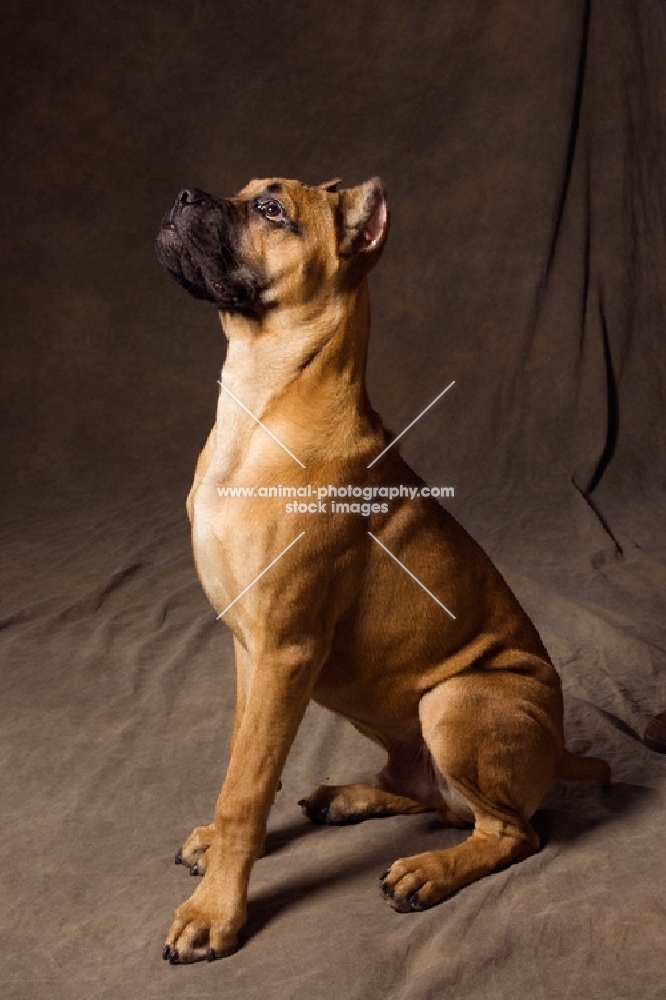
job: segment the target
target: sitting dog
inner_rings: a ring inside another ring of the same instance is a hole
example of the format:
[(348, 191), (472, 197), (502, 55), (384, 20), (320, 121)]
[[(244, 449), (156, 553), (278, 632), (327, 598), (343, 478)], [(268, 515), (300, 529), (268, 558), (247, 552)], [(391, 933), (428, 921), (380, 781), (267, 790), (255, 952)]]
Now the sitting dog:
[[(156, 242), (160, 262), (192, 295), (216, 304), (228, 342), (215, 423), (199, 459), (187, 503), (197, 572), (209, 600), (234, 634), (237, 694), (229, 765), (211, 825), (196, 828), (175, 857), (203, 877), (190, 899), (177, 909), (163, 955), (174, 964), (233, 953), (245, 917), (249, 870), (261, 852), (268, 816), (286, 758), (310, 698), (339, 714), (386, 751), (388, 761), (373, 783), (318, 787), (299, 804), (312, 821), (339, 824), (369, 817), (434, 810), (445, 825), (473, 825), (471, 836), (457, 846), (396, 860), (381, 878), (381, 893), (394, 909), (405, 913), (433, 906), (472, 881), (535, 852), (540, 842), (529, 821), (554, 777), (608, 783), (611, 771), (603, 760), (573, 756), (564, 749), (562, 687), (536, 629), (489, 558), (449, 513), (421, 491), (426, 484), (403, 462), (366, 394), (365, 375), (369, 328), (368, 272), (380, 256), (388, 229), (387, 198), (381, 179), (373, 178), (355, 188), (338, 190), (338, 181), (314, 187), (286, 179), (253, 180), (234, 198), (219, 200), (198, 189), (183, 189), (163, 220)], [(301, 496), (330, 484), (367, 488), (398, 484), (412, 488), (412, 494), (355, 511), (295, 502), (286, 507), (284, 495)], [(250, 500), (227, 488), (267, 487)]]

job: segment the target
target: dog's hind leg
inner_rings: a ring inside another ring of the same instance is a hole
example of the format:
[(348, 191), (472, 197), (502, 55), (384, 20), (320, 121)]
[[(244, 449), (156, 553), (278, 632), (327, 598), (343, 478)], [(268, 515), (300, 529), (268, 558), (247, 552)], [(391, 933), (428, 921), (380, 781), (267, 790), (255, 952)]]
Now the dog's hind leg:
[[(469, 822), (454, 813), (442, 799), (437, 784), (431, 754), (419, 736), (418, 741), (392, 746), (388, 751), (388, 760), (373, 782), (344, 785), (322, 785), (312, 791), (308, 797), (298, 801), (305, 815), (314, 823), (336, 825), (356, 823), (369, 818), (435, 811), (442, 824), (449, 826), (468, 826)], [(373, 734), (357, 725), (360, 731), (383, 747), (383, 742)]]
[(473, 835), (456, 847), (438, 851), (433, 851), (397, 860), (381, 878), (381, 890), (384, 897), (394, 909), (400, 912), (419, 911), (435, 905), (469, 883), (534, 853), (539, 845), (530, 840), (519, 824), (504, 823), (492, 817), (478, 814)]
[(471, 837), (456, 847), (428, 852), (396, 861), (381, 880), (381, 892), (394, 909), (403, 912), (431, 907), (474, 880), (532, 854), (539, 848), (539, 840), (529, 821), (550, 784), (563, 744), (558, 724), (560, 695), (556, 677), (550, 678), (546, 663), (543, 670), (526, 663), (524, 672), (486, 671), (457, 676), (440, 684), (421, 699), (420, 712), (423, 735), (443, 780), (443, 788), (452, 787), (466, 802), (474, 816), (475, 827)]
[(346, 785), (322, 785), (313, 790), (307, 798), (301, 799), (299, 803), (305, 816), (314, 823), (336, 825), (357, 823), (368, 818), (427, 812), (430, 808), (408, 797), (392, 793), (372, 784), (358, 783)]

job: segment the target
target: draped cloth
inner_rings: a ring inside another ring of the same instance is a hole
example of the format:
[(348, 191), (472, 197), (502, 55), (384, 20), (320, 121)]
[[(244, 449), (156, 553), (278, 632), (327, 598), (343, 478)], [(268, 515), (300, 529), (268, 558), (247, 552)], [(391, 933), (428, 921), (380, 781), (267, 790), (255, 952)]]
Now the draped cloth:
[[(666, 706), (665, 566), (666, 44), (664, 5), (656, 0), (472, 0), (465, 4), (358, 0), (339, 5), (177, 3), (93, 5), (74, 0), (53, 4), (10, 4), (4, 64), (12, 90), (3, 107), (8, 139), (4, 164), (3, 412), (0, 726), (3, 802), (0, 926), (5, 946), (1, 993), (10, 998), (231, 997), (574, 998), (663, 997), (665, 762), (639, 739), (647, 718)], [(371, 401), (397, 434), (453, 379), (456, 385), (401, 439), (401, 452), (429, 483), (455, 489), (443, 502), (488, 550), (532, 616), (563, 679), (568, 746), (608, 758), (614, 771), (610, 790), (556, 783), (533, 820), (545, 846), (535, 857), (481, 880), (425, 914), (395, 915), (378, 896), (377, 876), (398, 857), (459, 843), (465, 832), (441, 829), (430, 815), (383, 819), (347, 828), (311, 828), (295, 803), (312, 785), (365, 778), (382, 764), (381, 754), (344, 723), (315, 706), (307, 709), (269, 823), (267, 854), (254, 868), (243, 949), (231, 959), (193, 969), (171, 969), (159, 956), (173, 910), (195, 887), (172, 854), (194, 825), (210, 821), (226, 763), (234, 700), (232, 641), (201, 593), (192, 562), (184, 501), (197, 454), (212, 422), (224, 341), (213, 309), (189, 298), (160, 272), (151, 247), (160, 217), (181, 186), (192, 184), (228, 196), (253, 176), (296, 176), (312, 184), (340, 175), (350, 184), (382, 175), (392, 204), (390, 242), (371, 280), (373, 323), (367, 374)]]

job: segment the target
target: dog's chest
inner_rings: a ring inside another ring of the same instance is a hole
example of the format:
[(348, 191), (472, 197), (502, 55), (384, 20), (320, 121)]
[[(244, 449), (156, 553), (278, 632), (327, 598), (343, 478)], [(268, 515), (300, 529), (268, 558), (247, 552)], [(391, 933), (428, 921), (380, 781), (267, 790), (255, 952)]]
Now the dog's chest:
[(216, 609), (220, 611), (226, 606), (230, 590), (228, 569), (224, 555), (226, 547), (225, 543), (231, 532), (230, 518), (225, 515), (224, 506), (210, 503), (209, 495), (209, 485), (204, 482), (200, 483), (192, 497), (191, 514), (192, 544), (194, 559), (200, 581), (208, 598)]
[(224, 441), (212, 450), (205, 468), (191, 490), (189, 507), (191, 520), (193, 553), (198, 574), (205, 593), (218, 612), (222, 612), (288, 543), (283, 537), (290, 527), (285, 518), (285, 498), (263, 495), (276, 487), (265, 485), (279, 482), (281, 474), (260, 458), (249, 441), (244, 455), (235, 442), (229, 445)]
[(254, 567), (255, 558), (253, 552), (257, 542), (257, 530), (252, 531), (252, 497), (234, 496), (231, 491), (240, 491), (243, 487), (231, 486), (227, 477), (217, 474), (213, 468), (207, 472), (194, 491), (191, 500), (192, 544), (195, 563), (202, 586), (209, 599), (219, 613), (223, 610), (244, 586), (243, 580)]

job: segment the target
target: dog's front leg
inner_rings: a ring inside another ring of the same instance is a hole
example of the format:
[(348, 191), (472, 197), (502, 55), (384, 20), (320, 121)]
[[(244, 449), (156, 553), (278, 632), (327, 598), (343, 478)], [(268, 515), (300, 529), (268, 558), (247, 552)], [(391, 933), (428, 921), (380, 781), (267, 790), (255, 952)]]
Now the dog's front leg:
[[(191, 875), (204, 875), (208, 861), (208, 850), (213, 840), (215, 832), (215, 823), (195, 827), (177, 852), (175, 859), (176, 863), (188, 867)], [(252, 670), (252, 664), (249, 654), (242, 644), (234, 637), (236, 688), (235, 710), (230, 745), (230, 757), (233, 753), (234, 742), (239, 731), (245, 708), (248, 688)]]
[(261, 852), (268, 816), (286, 758), (309, 700), (317, 673), (323, 659), (321, 653), (315, 655), (308, 643), (263, 653), (253, 665), (245, 699), (245, 708), (235, 736), (228, 770), (216, 807), (213, 840), (208, 850), (206, 873), (191, 897), (178, 908), (166, 941), (164, 956), (174, 964), (221, 957), (236, 951), (238, 931), (245, 922), (247, 888), (252, 865)]

